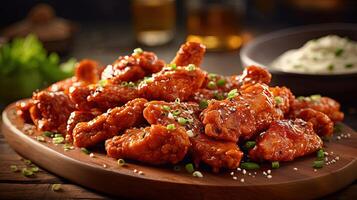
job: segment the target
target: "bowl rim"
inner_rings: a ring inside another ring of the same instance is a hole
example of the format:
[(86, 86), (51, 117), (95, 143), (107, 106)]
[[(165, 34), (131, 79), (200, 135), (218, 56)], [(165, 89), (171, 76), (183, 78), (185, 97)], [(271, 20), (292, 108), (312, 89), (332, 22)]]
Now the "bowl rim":
[(356, 31), (357, 35), (357, 23), (324, 23), (322, 24), (315, 24), (299, 26), (292, 27), (284, 29), (278, 30), (264, 34), (256, 38), (241, 49), (240, 53), (240, 57), (242, 64), (246, 63), (250, 63), (253, 65), (261, 66), (269, 70), (270, 73), (279, 74), (291, 76), (302, 76), (307, 77), (305, 76), (318, 77), (338, 77), (353, 76), (357, 76), (357, 72), (338, 74), (328, 74), (324, 73), (320, 74), (312, 74), (304, 73), (288, 72), (269, 68), (269, 67), (265, 65), (254, 60), (246, 54), (253, 49), (258, 45), (263, 42), (278, 38), (282, 36), (286, 36), (296, 34), (301, 34), (305, 32), (312, 31), (338, 30), (347, 30)]

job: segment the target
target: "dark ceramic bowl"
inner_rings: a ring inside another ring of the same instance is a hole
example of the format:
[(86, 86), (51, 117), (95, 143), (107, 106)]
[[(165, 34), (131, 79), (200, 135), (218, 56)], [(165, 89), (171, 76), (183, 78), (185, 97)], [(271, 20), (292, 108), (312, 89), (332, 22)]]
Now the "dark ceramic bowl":
[(283, 72), (268, 68), (271, 62), (287, 50), (299, 48), (309, 40), (319, 38), (330, 34), (334, 34), (357, 41), (357, 24), (322, 24), (320, 25), (314, 25), (292, 28), (275, 32), (259, 37), (244, 47), (241, 52), (240, 56), (243, 66), (255, 65), (260, 66), (267, 67), (273, 76), (272, 85), (288, 86), (292, 90), (294, 94), (299, 95), (321, 94), (321, 95), (334, 97), (340, 99), (349, 99), (357, 97), (357, 73), (342, 74), (334, 75), (325, 75), (307, 74)]

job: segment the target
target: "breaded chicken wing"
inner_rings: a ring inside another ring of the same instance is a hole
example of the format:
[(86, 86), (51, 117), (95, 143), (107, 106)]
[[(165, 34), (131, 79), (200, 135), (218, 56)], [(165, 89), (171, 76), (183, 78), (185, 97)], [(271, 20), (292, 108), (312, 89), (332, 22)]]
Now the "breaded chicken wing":
[(247, 139), (251, 138), (251, 137), (269, 127), (270, 123), (283, 117), (275, 110), (275, 102), (272, 95), (269, 90), (268, 86), (261, 84), (255, 84), (240, 92), (241, 94), (226, 100), (218, 101), (212, 100), (207, 107), (202, 113), (202, 121), (205, 126), (205, 134), (211, 137), (222, 140), (237, 142), (240, 137)]
[(267, 69), (261, 67), (255, 66), (251, 65), (253, 66), (249, 66), (244, 69), (241, 75), (239, 75), (231, 76), (230, 81), (233, 86), (231, 87), (239, 89), (237, 88), (245, 87), (256, 84), (256, 83), (267, 84), (267, 85), (270, 83), (272, 75), (271, 77), (271, 75), (268, 71)]
[(173, 124), (184, 127), (188, 135), (192, 137), (199, 134), (203, 129), (202, 124), (198, 118), (199, 113), (200, 109), (198, 104), (194, 103), (182, 102), (172, 102), (156, 101), (152, 101), (147, 103), (143, 113), (146, 120), (151, 124), (159, 124), (164, 125)]
[(169, 67), (165, 67), (162, 71), (153, 75), (153, 77), (147, 80), (140, 83), (138, 87), (139, 93), (142, 97), (150, 100), (154, 100), (175, 101), (175, 99), (179, 99), (182, 101), (188, 100), (190, 96), (200, 88), (204, 80), (205, 75), (203, 71), (198, 68), (194, 66), (189, 66), (187, 67), (177, 67), (173, 68)]
[(118, 84), (124, 81), (136, 81), (145, 77), (145, 76), (149, 76), (153, 73), (159, 72), (165, 65), (164, 61), (157, 58), (157, 57), (153, 52), (139, 51), (127, 56), (120, 56), (112, 65), (108, 65), (104, 70), (102, 74), (102, 79), (110, 79), (114, 83)]
[(74, 111), (74, 104), (70, 100), (68, 96), (62, 92), (57, 92), (41, 91), (34, 94), (32, 98), (33, 102), (33, 106), (30, 109), (30, 115), (33, 122), (39, 130), (44, 131), (55, 131), (64, 134), (66, 131), (66, 123), (69, 116), (72, 111)]
[(279, 120), (272, 123), (267, 131), (262, 133), (256, 140), (256, 145), (249, 153), (250, 158), (254, 160), (281, 161), (290, 161), (294, 159), (314, 152), (322, 148), (323, 143), (319, 136), (315, 133), (313, 129), (313, 125), (309, 122), (299, 119), (293, 120)]
[(203, 134), (201, 134), (196, 137), (190, 138), (192, 144), (191, 151), (194, 162), (197, 167), (201, 161), (211, 166), (214, 172), (219, 172), (220, 168), (234, 169), (238, 167), (242, 158), (243, 154), (240, 150), (238, 146), (235, 142), (221, 141), (210, 138)]
[(139, 98), (130, 101), (121, 107), (117, 107), (110, 109), (105, 113), (100, 115), (93, 119), (87, 122), (81, 122), (77, 124), (73, 130), (73, 144), (78, 147), (87, 147), (92, 146), (101, 142), (118, 134), (128, 128), (142, 124), (144, 120), (142, 113), (144, 108), (144, 104), (147, 103), (147, 100)]
[(121, 84), (117, 85), (108, 83), (103, 86), (99, 84), (84, 86), (71, 86), (69, 93), (70, 99), (76, 104), (76, 108), (80, 110), (85, 110), (98, 109), (104, 111), (108, 110), (107, 109), (122, 105), (129, 101), (139, 97), (138, 91), (136, 87), (132, 85), (126, 84), (127, 85)]
[(66, 134), (66, 140), (70, 142), (73, 142), (73, 130), (78, 123), (83, 122), (87, 122), (91, 120), (97, 116), (101, 114), (102, 113), (97, 112), (83, 111), (73, 111), (70, 115), (67, 121)]
[(333, 128), (334, 124), (332, 120), (325, 114), (321, 112), (308, 108), (304, 109), (303, 109), (298, 112), (295, 112), (295, 113), (294, 117), (302, 119), (313, 124), (313, 128), (316, 133), (320, 136), (326, 136), (328, 137), (332, 135), (333, 133)]
[(313, 95), (309, 97), (300, 97), (296, 99), (293, 103), (291, 112), (299, 112), (299, 110), (306, 108), (310, 108), (314, 110), (319, 111), (326, 114), (333, 122), (338, 122), (343, 120), (344, 116), (344, 115), (340, 110), (340, 104), (336, 101), (328, 97), (322, 97), (318, 95)]
[(187, 136), (186, 132), (183, 128), (179, 127), (173, 130), (168, 130), (166, 126), (158, 125), (152, 125), (149, 127), (138, 129), (137, 128), (131, 129), (127, 129), (123, 135), (116, 136), (106, 141), (105, 145), (108, 156), (116, 158), (125, 158), (137, 160), (146, 163), (155, 165), (162, 164), (175, 164), (182, 160), (186, 154), (190, 145), (189, 137)]
[(205, 54), (206, 48), (205, 46), (199, 43), (193, 42), (186, 42), (185, 44), (181, 45), (181, 46), (175, 57), (175, 58), (170, 62), (175, 64), (178, 66), (186, 66), (190, 64), (195, 64), (198, 68), (202, 62), (204, 54)]

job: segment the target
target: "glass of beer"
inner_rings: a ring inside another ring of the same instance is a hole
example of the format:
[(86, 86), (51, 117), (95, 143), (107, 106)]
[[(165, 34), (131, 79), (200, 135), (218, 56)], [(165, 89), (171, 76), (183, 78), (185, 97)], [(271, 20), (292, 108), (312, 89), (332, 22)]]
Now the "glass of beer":
[(216, 51), (219, 50), (234, 50), (240, 48), (243, 42), (241, 36), (242, 20), (245, 8), (244, 0), (190, 0), (186, 2), (188, 11), (187, 26), (188, 34), (186, 40), (189, 41), (193, 41), (202, 43), (208, 48), (206, 49)]
[(174, 31), (176, 22), (176, 13), (175, 0), (132, 0), (132, 7), (134, 27), (136, 39), (139, 43), (149, 46), (153, 46), (162, 45), (168, 42), (173, 39), (174, 35)]

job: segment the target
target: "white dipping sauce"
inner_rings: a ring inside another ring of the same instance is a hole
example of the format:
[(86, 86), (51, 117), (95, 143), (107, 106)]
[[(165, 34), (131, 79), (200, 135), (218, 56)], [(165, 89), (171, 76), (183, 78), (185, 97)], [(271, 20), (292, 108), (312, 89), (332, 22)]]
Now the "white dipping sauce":
[(272, 68), (282, 71), (289, 72), (301, 73), (316, 74), (344, 74), (357, 72), (357, 42), (344, 38), (334, 35), (330, 35), (314, 40), (310, 40), (302, 47), (298, 49), (289, 50), (278, 57), (271, 65)]

